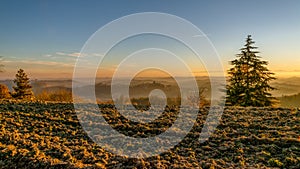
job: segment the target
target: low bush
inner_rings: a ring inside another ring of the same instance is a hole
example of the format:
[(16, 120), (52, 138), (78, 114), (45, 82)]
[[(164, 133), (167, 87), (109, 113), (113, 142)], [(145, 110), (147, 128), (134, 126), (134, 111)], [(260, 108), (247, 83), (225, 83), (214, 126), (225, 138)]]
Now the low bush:
[(45, 91), (45, 90), (40, 93), (36, 95), (36, 100), (41, 101), (46, 101), (63, 102), (72, 102), (73, 100), (72, 96), (72, 92), (67, 90), (50, 91)]
[(9, 90), (7, 86), (3, 84), (0, 84), (0, 99), (7, 99), (11, 98), (11, 96)]

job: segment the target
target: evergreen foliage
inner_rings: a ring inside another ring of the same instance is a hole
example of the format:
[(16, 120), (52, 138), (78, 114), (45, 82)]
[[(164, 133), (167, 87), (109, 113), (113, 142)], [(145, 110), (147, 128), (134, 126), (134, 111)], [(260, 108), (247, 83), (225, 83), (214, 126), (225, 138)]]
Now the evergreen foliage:
[(275, 99), (270, 92), (276, 88), (271, 87), (269, 83), (270, 81), (275, 79), (274, 74), (268, 70), (267, 66), (268, 62), (266, 61), (262, 61), (260, 56), (258, 54), (257, 47), (253, 46), (254, 42), (251, 37), (251, 35), (248, 35), (245, 46), (240, 49), (242, 53), (237, 54), (237, 58), (231, 61), (230, 64), (234, 66), (228, 70), (229, 77), (228, 79), (228, 83), (226, 87), (227, 91), (226, 104), (232, 106), (254, 106), (259, 107), (266, 106), (270, 106), (274, 104)]
[(31, 87), (29, 79), (23, 69), (19, 69), (16, 75), (16, 79), (14, 79), (14, 82), (16, 86), (13, 86), (14, 91), (13, 96), (14, 98), (19, 99), (29, 99), (29, 100), (33, 99), (32, 85)]

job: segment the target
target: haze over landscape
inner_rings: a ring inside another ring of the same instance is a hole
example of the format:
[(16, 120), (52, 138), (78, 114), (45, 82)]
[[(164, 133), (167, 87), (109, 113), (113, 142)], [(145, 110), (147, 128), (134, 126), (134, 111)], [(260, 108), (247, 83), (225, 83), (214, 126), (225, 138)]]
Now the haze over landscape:
[[(300, 61), (300, 51), (299, 46), (300, 32), (299, 11), (300, 5), (299, 1), (290, 1), (286, 4), (276, 0), (271, 3), (258, 1), (244, 2), (233, 1), (229, 2), (218, 1), (214, 2), (205, 2), (193, 1), (193, 3), (187, 3), (179, 1), (167, 2), (157, 2), (159, 1), (127, 3), (122, 2), (110, 3), (96, 2), (92, 5), (76, 1), (69, 3), (59, 3), (48, 1), (33, 2), (3, 2), (0, 8), (0, 18), (3, 25), (0, 32), (0, 54), (5, 71), (1, 73), (0, 79), (12, 92), (13, 79), (19, 68), (25, 69), (31, 80), (35, 91), (41, 91), (46, 88), (71, 90), (71, 81), (77, 58), (82, 57), (104, 57), (102, 53), (80, 53), (81, 49), (93, 33), (106, 24), (120, 17), (139, 12), (157, 11), (179, 16), (189, 21), (201, 29), (211, 41), (219, 55), (225, 74), (230, 67), (229, 61), (235, 59), (235, 55), (239, 53), (239, 49), (244, 45), (246, 35), (251, 34), (263, 60), (268, 61), (268, 69), (275, 73), (276, 80), (271, 83), (279, 90), (271, 91), (276, 98), (286, 95), (294, 95), (300, 93), (300, 71), (299, 67)], [(162, 36), (147, 34), (126, 39), (115, 46), (98, 67), (96, 84), (100, 84), (102, 78), (107, 82), (119, 65), (120, 61), (137, 49), (152, 46), (170, 50), (184, 59), (191, 70), (193, 75), (198, 77), (198, 84), (206, 84), (199, 87), (209, 88), (208, 74), (204, 64), (178, 41)], [(153, 57), (153, 53), (144, 53), (137, 55), (121, 71), (121, 77), (126, 78), (130, 74), (137, 72), (131, 72), (139, 67), (143, 68)], [(160, 58), (162, 62), (166, 62), (165, 67), (172, 70), (172, 76), (179, 77), (187, 77), (173, 60), (171, 55), (161, 52), (156, 52), (155, 57)], [(142, 75), (150, 78), (157, 78), (157, 82), (166, 83), (158, 77), (165, 76), (157, 71), (148, 71)], [(209, 76), (213, 77), (224, 76), (223, 72), (217, 71), (211, 71)], [(204, 38), (198, 34), (192, 38)], [(189, 88), (188, 79), (185, 88)], [(210, 91), (206, 91), (209, 98)], [(246, 12), (243, 7), (248, 7)], [(81, 87), (86, 85), (82, 82)], [(82, 78), (89, 75), (84, 74)]]

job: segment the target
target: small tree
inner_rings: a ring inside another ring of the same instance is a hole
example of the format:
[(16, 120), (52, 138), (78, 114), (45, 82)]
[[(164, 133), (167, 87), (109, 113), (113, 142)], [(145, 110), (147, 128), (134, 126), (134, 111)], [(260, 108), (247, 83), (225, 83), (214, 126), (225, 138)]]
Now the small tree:
[(226, 104), (233, 106), (235, 105), (240, 106), (259, 106), (257, 107), (266, 106), (271, 106), (274, 102), (275, 98), (271, 95), (270, 91), (276, 89), (268, 85), (270, 81), (276, 79), (273, 77), (274, 73), (270, 72), (266, 66), (269, 63), (266, 61), (261, 61), (258, 55), (259, 51), (254, 50), (258, 48), (253, 46), (255, 42), (251, 39), (251, 35), (248, 35), (244, 48), (240, 49), (241, 53), (237, 55), (237, 59), (230, 62), (233, 67), (234, 68), (230, 68), (228, 72), (229, 76), (228, 83), (226, 87), (227, 91)]
[(19, 69), (16, 75), (16, 79), (14, 81), (15, 84), (17, 85), (13, 87), (13, 88), (15, 92), (13, 93), (13, 97), (19, 99), (33, 99), (32, 85), (31, 87), (29, 79), (23, 69)]
[(7, 99), (11, 97), (9, 90), (7, 86), (3, 84), (0, 84), (0, 99)]

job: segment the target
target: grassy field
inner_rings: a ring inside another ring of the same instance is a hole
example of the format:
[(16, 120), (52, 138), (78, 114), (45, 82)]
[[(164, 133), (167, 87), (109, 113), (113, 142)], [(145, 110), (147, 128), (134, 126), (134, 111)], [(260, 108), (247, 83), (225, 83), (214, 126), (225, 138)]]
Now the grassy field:
[[(207, 108), (200, 109), (196, 123), (190, 133), (185, 137), (183, 141), (172, 149), (160, 155), (144, 159), (134, 159), (118, 156), (108, 152), (94, 143), (83, 130), (78, 120), (72, 104), (64, 103), (25, 103), (3, 102), (0, 105), (0, 168), (273, 168), (300, 168), (300, 111), (296, 109), (268, 108), (226, 108), (222, 117), (220, 124), (215, 132), (207, 142), (199, 143), (198, 138), (207, 113)], [(119, 132), (132, 137), (148, 137), (164, 131), (172, 124), (176, 117), (176, 109), (169, 109), (158, 125), (149, 124), (148, 126), (133, 123), (124, 118), (113, 116), (115, 111), (112, 105), (98, 105), (104, 111), (103, 115), (108, 122)]]

